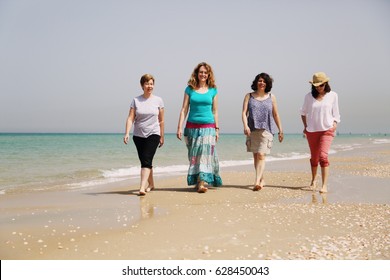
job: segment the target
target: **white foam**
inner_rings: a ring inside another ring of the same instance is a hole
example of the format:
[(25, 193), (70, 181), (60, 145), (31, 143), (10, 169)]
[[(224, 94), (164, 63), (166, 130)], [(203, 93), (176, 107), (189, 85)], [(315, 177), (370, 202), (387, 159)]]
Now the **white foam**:
[(359, 148), (363, 145), (361, 144), (341, 144), (337, 145), (334, 145), (333, 148), (337, 149), (335, 150), (344, 151), (348, 151), (353, 150), (357, 148)]
[(390, 143), (390, 139), (373, 139), (373, 144), (386, 144)]
[[(106, 170), (101, 170), (102, 178), (92, 180), (69, 184), (68, 186), (72, 188), (86, 188), (104, 184), (117, 182), (139, 177), (140, 175), (140, 166), (132, 166), (128, 167)], [(182, 174), (186, 174), (188, 170), (188, 165), (172, 165), (168, 166), (158, 166), (153, 168), (153, 172), (155, 176), (169, 176)], [(293, 152), (291, 153), (281, 153), (274, 156), (267, 156), (265, 161), (281, 161), (299, 159), (308, 158), (310, 155), (306, 153), (299, 153)], [(228, 167), (236, 166), (249, 165), (253, 164), (253, 159), (251, 158), (246, 160), (227, 160), (219, 162), (221, 168)]]
[(282, 161), (289, 160), (302, 159), (310, 157), (310, 155), (306, 153), (299, 153), (294, 152), (290, 153), (281, 153), (277, 154), (277, 157), (270, 156), (266, 157), (266, 161)]

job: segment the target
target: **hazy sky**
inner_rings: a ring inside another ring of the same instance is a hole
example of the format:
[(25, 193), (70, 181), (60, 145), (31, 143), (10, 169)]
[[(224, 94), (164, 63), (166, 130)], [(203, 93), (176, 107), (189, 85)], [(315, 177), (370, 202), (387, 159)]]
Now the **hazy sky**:
[(329, 84), (339, 95), (341, 122), (339, 129), (340, 133), (379, 132), (390, 132), (390, 0), (329, 0), (325, 1), (259, 0), (167, 0), (163, 1), (107, 0), (0, 0), (0, 132), (123, 132), (131, 99), (142, 93), (139, 80), (144, 73), (152, 73), (156, 80), (154, 93), (164, 98), (166, 117), (166, 132), (175, 132), (186, 85), (193, 69), (200, 61), (206, 61), (214, 68), (219, 94), (219, 110), (221, 133), (242, 132), (241, 112), (244, 95), (251, 91), (250, 86), (256, 74), (267, 71), (274, 79), (272, 92), (276, 95), (284, 131), (290, 133), (303, 131), (299, 111), (305, 94), (311, 90), (309, 82), (314, 72), (325, 71), (331, 79)]

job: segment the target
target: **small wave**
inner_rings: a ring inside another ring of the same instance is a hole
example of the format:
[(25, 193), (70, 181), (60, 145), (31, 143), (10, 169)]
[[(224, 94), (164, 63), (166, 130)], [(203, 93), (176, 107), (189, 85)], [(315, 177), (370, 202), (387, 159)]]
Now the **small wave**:
[(222, 161), (218, 164), (220, 164), (220, 167), (227, 167), (236, 166), (247, 165), (253, 163), (253, 160), (237, 160), (235, 161), (232, 160), (228, 161)]
[[(106, 170), (101, 170), (101, 174), (102, 178), (91, 180), (87, 180), (80, 182), (68, 184), (68, 188), (69, 187), (73, 189), (82, 188), (86, 188), (100, 185), (113, 183), (135, 178), (140, 176), (140, 166), (130, 166), (132, 167), (114, 169)], [(175, 175), (179, 174), (186, 173), (189, 167), (185, 165), (171, 165), (173, 166), (153, 167), (153, 174), (156, 176), (166, 176)]]
[(75, 183), (67, 184), (67, 186), (71, 189), (87, 188), (96, 186), (101, 185), (113, 183), (123, 181), (129, 178), (112, 178), (110, 179), (103, 179), (89, 180)]
[(338, 144), (340, 145), (335, 145), (332, 147), (336, 150), (341, 151), (348, 151), (353, 150), (357, 148), (359, 148), (363, 145), (361, 144)]
[[(133, 167), (115, 169), (107, 170), (103, 170), (102, 173), (103, 177), (107, 179), (112, 178), (127, 178), (137, 176), (139, 176), (140, 172), (140, 167), (138, 166), (131, 166)], [(187, 165), (172, 165), (170, 166), (158, 166), (153, 168), (153, 173), (156, 175), (168, 173), (178, 173), (185, 172), (189, 169)]]
[(390, 139), (373, 139), (372, 142), (373, 140), (373, 144), (388, 144), (390, 143)]
[(266, 161), (280, 161), (291, 160), (302, 159), (310, 157), (310, 155), (306, 153), (299, 153), (293, 152), (291, 153), (280, 153), (276, 154), (276, 157), (272, 156), (268, 156), (266, 157)]
[[(113, 183), (130, 179), (136, 178), (140, 176), (140, 166), (129, 166), (131, 167), (113, 169), (105, 170), (100, 170), (101, 174), (101, 178), (91, 180), (87, 180), (80, 182), (69, 184), (67, 185), (73, 189), (82, 188), (87, 188), (99, 185)], [(188, 170), (188, 165), (171, 165), (169, 166), (158, 166), (153, 168), (153, 174), (156, 176), (168, 176), (186, 174)], [(283, 154), (281, 153), (274, 156), (270, 156), (266, 157), (266, 161), (281, 161), (299, 159), (308, 158), (310, 154), (306, 154), (297, 153), (296, 152)], [(253, 159), (248, 159), (246, 160), (230, 160), (220, 161), (220, 168), (237, 166), (248, 165), (253, 164)]]
[(118, 178), (129, 177), (137, 175), (139, 175), (140, 171), (140, 168), (136, 166), (131, 166), (131, 167), (115, 169), (105, 170), (101, 170), (103, 178), (107, 179), (114, 178)]

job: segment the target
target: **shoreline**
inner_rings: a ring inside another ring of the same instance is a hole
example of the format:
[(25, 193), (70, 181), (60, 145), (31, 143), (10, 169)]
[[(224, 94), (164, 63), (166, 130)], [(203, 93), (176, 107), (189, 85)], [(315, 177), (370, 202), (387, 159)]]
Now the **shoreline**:
[(185, 176), (156, 177), (156, 190), (143, 197), (135, 196), (138, 189), (138, 180), (122, 181), (87, 190), (83, 189), (13, 194), (0, 196), (0, 241), (2, 245), (0, 259), (88, 259), (92, 260), (101, 259), (176, 259), (180, 260), (213, 259), (390, 259), (390, 227), (387, 222), (390, 217), (390, 168), (387, 162), (390, 152), (387, 144), (351, 151), (346, 151), (330, 156), (331, 166), (329, 193), (321, 195), (306, 188), (310, 178), (308, 159), (299, 160), (267, 162), (265, 173), (267, 186), (260, 192), (252, 192), (251, 185), (254, 175), (253, 166), (226, 167), (220, 170), (225, 185), (219, 188), (212, 188), (205, 194), (199, 194), (185, 185)]

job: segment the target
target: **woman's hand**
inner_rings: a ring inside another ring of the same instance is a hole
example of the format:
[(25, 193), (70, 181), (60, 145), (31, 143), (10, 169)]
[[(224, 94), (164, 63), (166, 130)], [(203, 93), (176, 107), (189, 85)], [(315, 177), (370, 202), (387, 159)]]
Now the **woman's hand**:
[(278, 138), (279, 142), (282, 142), (284, 138), (284, 133), (283, 132), (279, 132), (278, 134)]
[(251, 132), (249, 127), (247, 126), (245, 127), (244, 128), (244, 133), (246, 136), (250, 136)]
[(128, 134), (124, 136), (123, 140), (125, 144), (128, 144), (129, 136)]
[(163, 146), (164, 144), (164, 137), (160, 137), (159, 146), (159, 148)]
[(178, 129), (177, 134), (176, 135), (179, 140), (182, 140), (182, 134), (181, 129)]

